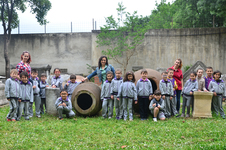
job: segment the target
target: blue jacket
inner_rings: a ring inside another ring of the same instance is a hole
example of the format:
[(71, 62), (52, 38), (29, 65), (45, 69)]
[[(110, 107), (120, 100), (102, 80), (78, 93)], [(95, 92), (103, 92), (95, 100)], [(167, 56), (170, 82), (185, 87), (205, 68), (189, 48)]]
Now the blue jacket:
[[(99, 81), (99, 82), (103, 81), (100, 79), (102, 79), (102, 75), (100, 70), (101, 69), (97, 67), (96, 70), (86, 77), (89, 79), (89, 80), (96, 75), (98, 75)], [(112, 71), (113, 73), (114, 78), (115, 76), (115, 71), (113, 66), (109, 64), (105, 69), (106, 73), (109, 71)], [(104, 80), (106, 80), (105, 78)]]

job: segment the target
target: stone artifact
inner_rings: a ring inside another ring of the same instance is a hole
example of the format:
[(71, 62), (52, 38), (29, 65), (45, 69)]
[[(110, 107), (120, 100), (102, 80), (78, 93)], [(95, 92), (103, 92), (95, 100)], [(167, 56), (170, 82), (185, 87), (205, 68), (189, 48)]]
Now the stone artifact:
[(0, 81), (0, 106), (3, 105), (9, 104), (8, 103), (8, 101), (5, 96), (5, 84), (2, 83), (2, 81)]
[(48, 114), (57, 116), (58, 114), (55, 104), (56, 101), (59, 96), (60, 98), (60, 89), (58, 88), (46, 87), (46, 110)]

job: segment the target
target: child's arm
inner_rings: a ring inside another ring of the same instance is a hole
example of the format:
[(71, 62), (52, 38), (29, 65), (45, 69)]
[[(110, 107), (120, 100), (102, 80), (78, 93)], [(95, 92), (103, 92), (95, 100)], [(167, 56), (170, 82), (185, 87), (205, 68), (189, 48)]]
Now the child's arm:
[(21, 86), (23, 85), (19, 84), (19, 90), (20, 88), (19, 92), (19, 96), (18, 100), (19, 102), (22, 98), (22, 93)]
[(112, 96), (113, 94), (113, 90), (114, 84), (114, 80), (112, 80), (111, 85), (111, 91), (110, 92)]
[(153, 94), (153, 89), (152, 84), (153, 83), (149, 82), (149, 93), (150, 91), (149, 96), (152, 96)]
[(202, 84), (203, 88), (203, 91), (207, 91), (207, 89), (205, 87), (205, 78), (203, 83), (202, 81), (203, 86)]
[(123, 83), (121, 83), (119, 90), (118, 88), (118, 93), (117, 98), (119, 101), (120, 96), (121, 98), (122, 92)]
[(162, 110), (166, 109), (165, 108), (165, 106), (164, 99), (162, 103), (163, 104), (161, 104), (159, 109)]
[(64, 89), (67, 90), (69, 85), (67, 85), (67, 82), (64, 86)]
[(170, 97), (172, 97), (171, 100), (174, 96), (174, 92), (172, 83), (170, 81)]
[(59, 106), (60, 102), (59, 103), (59, 98), (58, 98), (55, 103), (55, 107), (57, 108)]
[(70, 111), (71, 109), (72, 111), (72, 104), (70, 100), (68, 100), (68, 106), (64, 107)]
[[(31, 88), (30, 89), (31, 98), (30, 96), (30, 102), (33, 103), (33, 88)], [(32, 85), (30, 86), (32, 87)], [(25, 88), (26, 88), (26, 87), (25, 86)]]
[(5, 97), (8, 99), (6, 100), (10, 100), (10, 84), (9, 80), (6, 80), (5, 87)]
[(161, 96), (162, 95), (166, 94), (163, 88), (162, 83), (160, 80), (159, 84), (159, 88), (161, 92)]
[(139, 84), (140, 80), (138, 80), (136, 85), (136, 89), (138, 93), (139, 91)]
[(153, 100), (152, 100), (149, 106), (149, 110), (153, 110), (154, 109), (153, 104)]
[(134, 92), (134, 100), (137, 101), (137, 92), (136, 87), (134, 82), (132, 85), (133, 87), (132, 88)]
[(214, 92), (213, 86), (212, 85), (212, 81), (210, 81), (208, 88), (210, 92)]

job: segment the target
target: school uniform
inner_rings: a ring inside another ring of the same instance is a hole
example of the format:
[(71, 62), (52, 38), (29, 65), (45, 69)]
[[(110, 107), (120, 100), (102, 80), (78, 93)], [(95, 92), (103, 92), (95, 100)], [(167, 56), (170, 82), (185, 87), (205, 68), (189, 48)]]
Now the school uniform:
[(179, 114), (176, 108), (177, 101), (176, 98), (176, 89), (178, 88), (177, 85), (176, 80), (173, 78), (169, 78), (167, 79), (171, 81), (169, 82), (171, 82), (173, 87), (175, 90), (174, 89), (174, 94), (173, 98), (170, 102), (171, 111), (171, 115), (175, 115), (174, 116)]
[(201, 77), (200, 79), (197, 75), (196, 81), (197, 79), (198, 85), (198, 90), (203, 91), (207, 90), (205, 86), (205, 79)]
[(63, 79), (60, 75), (59, 77), (54, 76), (51, 81), (51, 86), (55, 85), (58, 89), (59, 87), (61, 91), (63, 89), (62, 85), (63, 81)]
[(46, 97), (45, 90), (47, 85), (49, 85), (46, 81), (44, 82), (40, 81), (40, 96), (41, 100), (40, 111), (43, 115), (44, 111), (44, 105), (45, 107), (45, 113), (46, 111)]
[(190, 112), (190, 105), (192, 101), (192, 110), (193, 112), (193, 107), (194, 103), (193, 105), (194, 96), (189, 94), (191, 93), (189, 92), (192, 92), (193, 94), (193, 92), (198, 90), (198, 83), (196, 79), (193, 82), (190, 78), (185, 84), (185, 85), (182, 91), (183, 101), (182, 115), (183, 114), (185, 114), (185, 107), (187, 107), (187, 113), (189, 116)]
[(71, 101), (71, 96), (72, 96), (74, 89), (82, 82), (77, 82), (73, 83), (70, 81), (68, 81), (68, 85), (69, 83), (68, 87), (67, 84), (65, 84), (64, 89), (67, 90), (68, 94), (68, 97)]
[(137, 81), (136, 87), (138, 98), (139, 108), (140, 114), (140, 118), (142, 119), (146, 119), (148, 118), (148, 114), (149, 100), (149, 96), (152, 96), (153, 94), (153, 90), (152, 85), (150, 81), (151, 80), (145, 79), (144, 81), (141, 77), (141, 79)]
[[(74, 117), (75, 115), (75, 114), (72, 110), (72, 106), (71, 101), (67, 96), (67, 99), (65, 100), (63, 100), (62, 97), (60, 97), (56, 100), (55, 105), (58, 112), (59, 117), (60, 119), (63, 118), (63, 114), (66, 114), (66, 117)], [(67, 105), (65, 106), (61, 106), (63, 105), (59, 106), (61, 104), (64, 103)]]
[(107, 79), (103, 84), (101, 91), (101, 100), (103, 100), (102, 107), (102, 114), (103, 118), (106, 118), (107, 117), (107, 113), (108, 113), (108, 117), (111, 118), (112, 118), (113, 114), (113, 99), (111, 99), (111, 81), (110, 83)]
[(133, 111), (132, 106), (133, 104), (133, 100), (137, 101), (137, 93), (135, 85), (132, 81), (126, 81), (124, 82), (120, 85), (120, 86), (117, 97), (118, 98), (122, 97), (123, 101), (123, 106), (124, 120), (126, 120), (128, 115), (127, 108), (128, 105), (129, 115), (129, 119), (133, 119)]
[[(161, 97), (159, 101), (158, 102), (155, 98), (153, 99), (152, 100), (149, 106), (149, 110), (150, 110), (152, 115), (154, 116), (154, 108), (160, 105), (159, 112), (157, 116), (157, 118), (162, 119), (160, 118), (165, 118), (165, 114), (164, 116), (165, 112), (165, 104), (163, 99)], [(153, 104), (155, 104), (157, 105), (153, 107)]]
[(174, 96), (173, 87), (173, 86), (170, 80), (168, 79), (166, 80), (168, 81), (166, 81), (162, 79), (163, 80), (160, 80), (159, 86), (161, 93), (162, 96), (165, 96), (165, 101), (164, 99), (165, 105), (165, 116), (170, 117), (172, 113), (171, 112), (170, 102), (170, 100), (171, 102), (170, 97), (173, 97)]
[(18, 80), (13, 78), (10, 78), (6, 80), (5, 85), (5, 96), (7, 99), (11, 99), (9, 101), (10, 110), (7, 116), (8, 119), (16, 119), (17, 117), (18, 101), (20, 89), (20, 86)]
[(29, 120), (29, 104), (32, 103), (33, 105), (33, 89), (32, 84), (29, 80), (27, 83), (23, 83), (21, 80), (20, 85), (20, 89), (19, 100), (21, 100), (21, 102), (19, 102), (19, 109), (17, 119), (19, 121), (22, 115), (23, 108), (25, 111), (24, 110), (25, 118), (27, 120)]
[(208, 88), (210, 92), (216, 92), (217, 96), (213, 96), (212, 101), (212, 111), (216, 113), (218, 115), (219, 112), (222, 117), (224, 117), (225, 116), (224, 111), (222, 106), (222, 102), (223, 98), (225, 98), (226, 97), (225, 86), (224, 81), (222, 80), (217, 80), (217, 81), (213, 79), (212, 80), (210, 83)]
[(204, 77), (205, 83), (205, 87), (208, 91), (209, 84), (213, 79), (212, 75), (211, 77), (206, 76)]
[(122, 78), (116, 79), (118, 78), (114, 78), (111, 83), (111, 95), (113, 95), (114, 99), (114, 103), (116, 115), (116, 119), (121, 119), (123, 116), (123, 109), (122, 100), (120, 97), (118, 101), (117, 99), (118, 91), (120, 87), (120, 86), (123, 82), (123, 79)]

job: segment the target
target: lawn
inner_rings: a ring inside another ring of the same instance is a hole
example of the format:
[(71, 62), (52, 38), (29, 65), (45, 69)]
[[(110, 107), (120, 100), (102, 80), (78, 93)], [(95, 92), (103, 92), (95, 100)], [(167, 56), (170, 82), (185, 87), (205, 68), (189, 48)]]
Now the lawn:
[[(210, 119), (174, 118), (164, 121), (153, 122), (151, 117), (146, 121), (142, 121), (136, 116), (134, 117), (134, 121), (127, 121), (111, 119), (102, 119), (102, 117), (76, 117), (73, 119), (65, 119), (61, 121), (55, 117), (44, 114), (41, 119), (33, 117), (30, 121), (25, 121), (23, 117), (19, 122), (7, 122), (5, 118), (9, 110), (9, 106), (0, 108), (0, 149), (119, 149), (123, 147), (126, 149), (226, 149), (226, 120), (215, 116)], [(226, 107), (223, 108), (226, 112)]]

